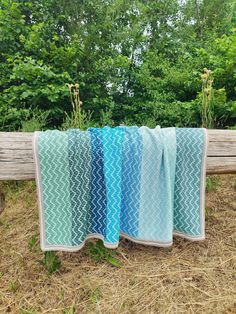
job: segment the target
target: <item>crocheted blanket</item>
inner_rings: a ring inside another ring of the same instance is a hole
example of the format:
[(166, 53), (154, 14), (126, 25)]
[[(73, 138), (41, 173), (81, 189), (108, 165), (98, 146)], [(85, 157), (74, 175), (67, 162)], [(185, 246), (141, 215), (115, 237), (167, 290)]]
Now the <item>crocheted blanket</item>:
[(42, 250), (56, 250), (75, 251), (81, 249), (88, 238), (101, 238), (107, 248), (117, 248), (120, 236), (124, 237), (141, 244), (166, 247), (172, 245), (174, 234), (193, 240), (201, 240), (205, 238), (204, 224), (205, 169), (207, 144), (207, 134), (205, 129), (177, 128), (169, 128), (127, 127), (121, 126), (117, 127), (91, 128), (86, 131), (75, 129), (64, 131), (55, 130), (40, 132), (35, 132), (33, 143), (36, 168), (36, 176), (40, 214), (40, 241)]

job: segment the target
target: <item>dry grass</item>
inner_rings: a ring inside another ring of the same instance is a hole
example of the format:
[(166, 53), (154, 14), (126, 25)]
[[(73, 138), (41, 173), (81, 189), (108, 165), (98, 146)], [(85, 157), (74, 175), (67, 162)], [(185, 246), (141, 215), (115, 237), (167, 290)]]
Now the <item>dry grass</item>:
[(236, 217), (235, 176), (222, 176), (221, 185), (209, 193), (207, 198), (208, 216), (206, 233), (208, 238), (203, 242), (193, 243), (176, 237), (172, 249), (163, 249), (143, 246), (134, 244), (126, 240), (122, 240), (118, 252), (118, 257), (124, 266), (115, 268), (105, 262), (100, 264), (93, 261), (85, 254), (86, 248), (76, 253), (57, 253), (62, 263), (60, 270), (49, 276), (42, 263), (43, 255), (37, 245), (33, 250), (29, 250), (30, 239), (38, 234), (38, 214), (36, 202), (35, 188), (33, 183), (24, 183), (12, 190), (5, 183), (3, 189), (8, 190), (7, 197), (7, 207), (0, 218), (0, 313), (63, 313), (67, 314), (78, 313), (185, 313), (236, 313), (236, 234)]

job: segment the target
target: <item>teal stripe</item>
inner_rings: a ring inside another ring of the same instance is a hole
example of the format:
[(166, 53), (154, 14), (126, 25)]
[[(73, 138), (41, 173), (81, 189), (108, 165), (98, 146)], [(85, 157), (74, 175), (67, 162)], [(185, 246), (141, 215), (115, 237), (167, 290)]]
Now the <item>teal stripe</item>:
[(201, 208), (200, 204), (201, 200), (201, 182), (204, 178), (201, 178), (201, 172), (203, 160), (203, 154), (205, 142), (204, 133), (204, 129), (184, 128), (186, 129), (178, 128), (176, 129), (177, 141), (177, 157), (176, 170), (175, 187), (174, 210), (174, 227), (175, 231), (194, 236), (204, 236), (203, 223), (201, 220)]
[(72, 245), (78, 245), (82, 243), (86, 237), (91, 231), (91, 219), (90, 196), (91, 167), (92, 157), (90, 135), (88, 132), (73, 129), (67, 131), (69, 142), (68, 150), (69, 152), (69, 160), (70, 182), (70, 192), (72, 212)]
[(40, 132), (38, 142), (38, 152), (41, 172), (42, 188), (42, 197), (44, 212), (44, 216), (46, 240), (46, 245), (71, 245), (71, 233), (72, 221), (70, 197), (70, 188), (68, 152), (68, 140), (67, 133), (58, 131), (48, 131), (44, 132)]
[(122, 197), (121, 220), (121, 232), (129, 235), (133, 237), (136, 237), (138, 233), (138, 221), (140, 201), (140, 185), (141, 169), (142, 151), (143, 145), (141, 136), (138, 127), (134, 126), (135, 127), (126, 127), (125, 132), (124, 139), (122, 145)]

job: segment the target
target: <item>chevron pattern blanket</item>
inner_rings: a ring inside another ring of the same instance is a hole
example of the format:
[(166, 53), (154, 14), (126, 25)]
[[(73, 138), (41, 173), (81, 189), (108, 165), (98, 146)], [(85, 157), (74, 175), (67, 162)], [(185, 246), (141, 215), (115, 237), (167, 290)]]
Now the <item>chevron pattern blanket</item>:
[(34, 139), (34, 151), (39, 204), (40, 209), (41, 243), (42, 250), (56, 250), (75, 251), (81, 249), (88, 238), (98, 238), (102, 239), (106, 247), (114, 248), (118, 246), (120, 235), (135, 242), (149, 245), (166, 247), (172, 245), (174, 234), (193, 240), (201, 240), (205, 238), (204, 229), (205, 166), (206, 160), (207, 138), (206, 129), (174, 128), (160, 128), (150, 129), (146, 127), (119, 127), (91, 128), (86, 131), (71, 129), (67, 131), (54, 131), (35, 132)]

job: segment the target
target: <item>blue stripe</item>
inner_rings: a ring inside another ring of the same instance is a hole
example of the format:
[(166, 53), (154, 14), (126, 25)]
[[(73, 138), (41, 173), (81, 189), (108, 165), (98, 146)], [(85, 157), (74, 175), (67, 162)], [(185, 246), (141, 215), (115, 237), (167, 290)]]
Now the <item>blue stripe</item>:
[(121, 202), (122, 174), (122, 155), (121, 150), (124, 133), (124, 128), (115, 128), (105, 127), (102, 129), (103, 137), (104, 165), (104, 170), (106, 186), (107, 205), (106, 208), (106, 231), (105, 240), (110, 243), (115, 243), (119, 241), (120, 221)]
[(142, 150), (143, 146), (142, 139), (141, 135), (139, 134), (138, 127), (127, 127), (125, 130), (124, 141), (123, 139), (122, 150), (123, 159), (122, 162), (122, 196), (121, 219), (121, 232), (129, 235), (134, 237), (138, 235), (138, 221), (139, 217), (140, 195), (141, 172)]
[(92, 215), (92, 228), (91, 233), (99, 233), (105, 236), (106, 216), (106, 190), (104, 172), (104, 160), (102, 142), (102, 130), (97, 128), (90, 128), (89, 130), (91, 136), (92, 154), (92, 160), (91, 183), (91, 194), (90, 203)]

